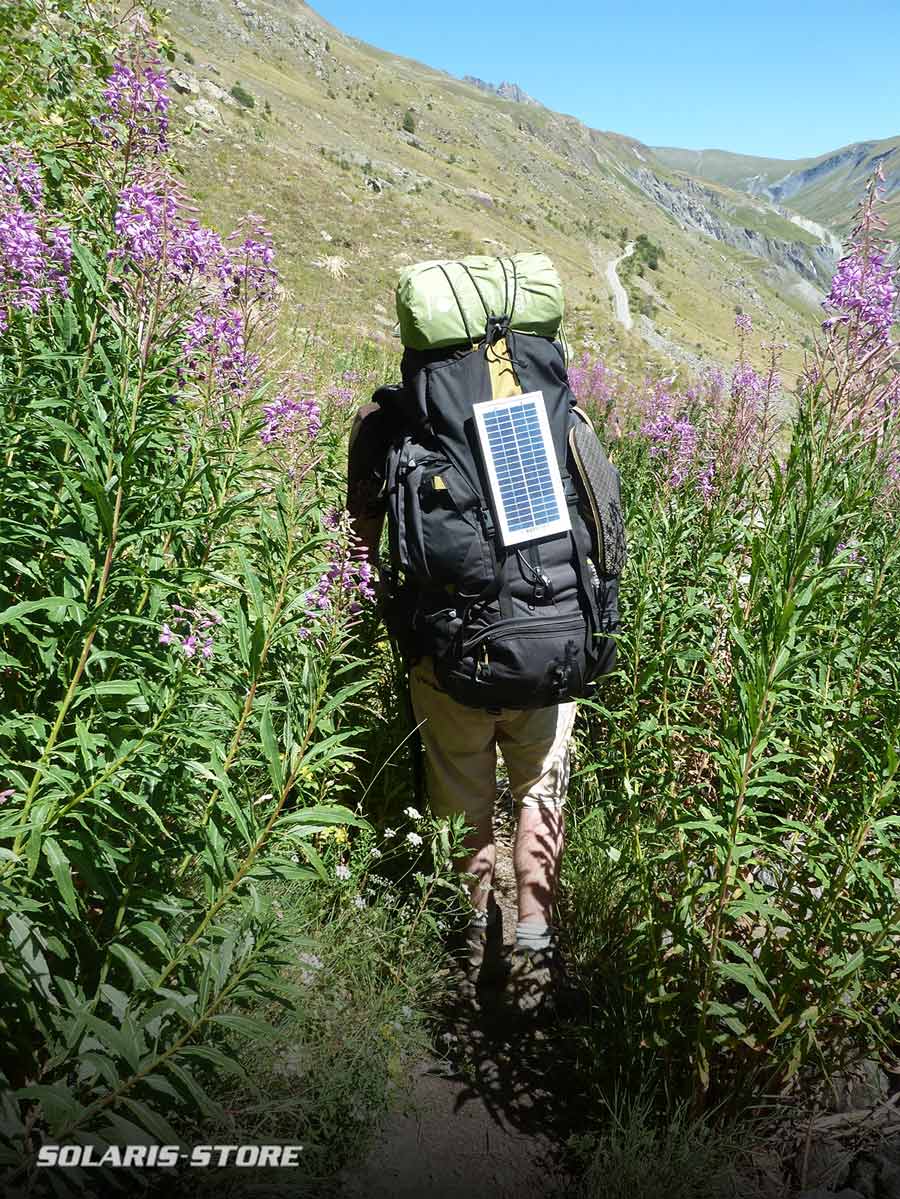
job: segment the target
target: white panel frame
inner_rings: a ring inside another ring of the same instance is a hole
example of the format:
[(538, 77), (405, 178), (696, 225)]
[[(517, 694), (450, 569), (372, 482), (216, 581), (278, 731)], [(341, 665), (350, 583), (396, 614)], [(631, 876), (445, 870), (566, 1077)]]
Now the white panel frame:
[[(571, 524), (542, 390), (473, 404), (473, 413), (490, 486), (492, 506), (504, 547), (538, 540), (571, 530)], [(552, 487), (560, 517), (555, 520), (523, 530), (510, 530), (487, 429), (484, 421), (485, 415), (497, 410), (509, 411), (517, 407), (535, 403), (540, 432), (548, 462)]]

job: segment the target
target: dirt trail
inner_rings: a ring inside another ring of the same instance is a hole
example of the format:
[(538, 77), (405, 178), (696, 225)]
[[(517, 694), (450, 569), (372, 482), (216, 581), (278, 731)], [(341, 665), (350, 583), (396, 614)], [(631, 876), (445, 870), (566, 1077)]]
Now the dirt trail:
[(626, 330), (631, 330), (633, 326), (633, 320), (630, 310), (627, 293), (618, 276), (617, 271), (618, 265), (634, 253), (634, 243), (629, 241), (626, 245), (622, 254), (606, 263), (605, 276), (613, 297), (615, 317)]
[[(484, 992), (476, 1009), (461, 1001), (445, 1013), (445, 1029), (437, 1038), (447, 1043), (447, 1060), (420, 1060), (411, 1071), (409, 1109), (387, 1115), (374, 1146), (362, 1166), (342, 1172), (339, 1181), (341, 1199), (474, 1199), (481, 1194), (496, 1199), (537, 1199), (574, 1194), (574, 1183), (561, 1164), (566, 1139), (577, 1127), (577, 1079), (557, 1034), (548, 1039), (540, 1030), (523, 1028), (513, 1019), (501, 993)], [(498, 821), (495, 893), (502, 912), (505, 946), (513, 944), (516, 921), (515, 890), (511, 849), (512, 822), (508, 813)]]

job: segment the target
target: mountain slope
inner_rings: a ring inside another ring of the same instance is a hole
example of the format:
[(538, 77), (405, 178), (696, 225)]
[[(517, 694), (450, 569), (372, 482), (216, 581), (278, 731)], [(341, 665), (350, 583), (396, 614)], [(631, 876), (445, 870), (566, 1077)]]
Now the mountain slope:
[[(595, 130), (533, 102), (511, 84), (496, 89), (469, 83), (346, 37), (298, 0), (174, 0), (171, 26), (179, 54), (177, 81), (186, 115), (197, 123), (179, 151), (207, 217), (225, 225), (248, 209), (261, 213), (274, 230), (286, 283), (297, 300), (293, 344), (331, 328), (348, 337), (390, 337), (394, 322), (393, 289), (400, 267), (418, 259), (541, 248), (552, 256), (567, 286), (569, 339), (596, 347), (613, 366), (634, 373), (657, 361), (729, 363), (734, 358), (734, 311), (748, 311), (761, 335), (788, 340), (787, 370), (799, 367), (802, 345), (817, 325), (819, 300), (835, 260), (833, 246), (779, 214), (772, 206), (728, 189), (685, 181), (634, 139)], [(630, 332), (616, 321), (605, 268), (629, 239), (644, 248), (621, 267), (635, 325)]]
[(733, 154), (719, 150), (693, 151), (667, 147), (653, 147), (652, 152), (657, 161), (680, 172), (730, 187), (790, 208), (843, 233), (851, 227), (855, 210), (864, 191), (866, 182), (878, 165), (883, 170), (886, 203), (884, 211), (892, 235), (900, 235), (900, 135), (893, 138), (855, 143), (818, 157), (798, 160), (767, 159)]

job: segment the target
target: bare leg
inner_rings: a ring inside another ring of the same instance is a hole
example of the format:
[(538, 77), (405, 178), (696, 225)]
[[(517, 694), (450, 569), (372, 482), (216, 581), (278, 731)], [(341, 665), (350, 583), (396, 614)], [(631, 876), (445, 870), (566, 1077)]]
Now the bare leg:
[(486, 911), (492, 883), (496, 859), (496, 846), (494, 841), (493, 820), (490, 814), (481, 819), (467, 838), (466, 845), (471, 852), (471, 857), (460, 859), (459, 872), (472, 876), (470, 892), (473, 907), (480, 912)]
[(549, 925), (551, 921), (551, 910), (555, 901), (564, 836), (564, 818), (562, 806), (543, 805), (539, 806), (521, 806), (514, 851), (514, 864), (517, 883), (519, 921), (540, 920)]

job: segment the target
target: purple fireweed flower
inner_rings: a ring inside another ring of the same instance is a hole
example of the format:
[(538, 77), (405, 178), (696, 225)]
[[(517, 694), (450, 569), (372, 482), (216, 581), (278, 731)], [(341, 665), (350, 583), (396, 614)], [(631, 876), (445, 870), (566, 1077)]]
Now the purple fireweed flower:
[(27, 199), (33, 209), (38, 209), (42, 206), (43, 194), (43, 183), (39, 167), (35, 159), (22, 147), (10, 145), (0, 148), (0, 200), (8, 202)]
[(836, 554), (845, 554), (847, 562), (862, 563), (866, 560), (856, 544), (852, 542), (839, 542), (835, 550)]
[(8, 788), (0, 792), (0, 805), (5, 804), (7, 800), (15, 794), (15, 790), (12, 788)]
[(345, 514), (341, 521), (338, 531), (340, 539), (332, 543), (327, 547), (331, 560), (315, 587), (306, 593), (305, 600), (314, 617), (319, 614), (329, 612), (339, 614), (345, 612), (352, 617), (361, 613), (364, 604), (375, 600), (374, 573), (362, 547), (354, 543), (350, 532), (349, 517)]
[(8, 326), (13, 311), (37, 313), (45, 300), (68, 294), (68, 276), (72, 255), (71, 234), (65, 225), (51, 225), (43, 206), (40, 173), (35, 161), (19, 148), (11, 147), (0, 153), (0, 333)]
[(682, 396), (672, 396), (665, 381), (653, 386), (644, 408), (645, 418), (639, 429), (640, 435), (649, 440), (649, 457), (659, 460), (666, 472), (666, 485), (675, 490), (682, 488), (690, 479), (693, 479), (706, 500), (712, 495), (713, 464), (709, 462), (699, 474), (696, 467), (701, 441), (701, 431), (698, 424), (686, 414), (698, 407), (698, 393), (692, 389)]
[(690, 473), (696, 452), (698, 440), (698, 432), (696, 428), (689, 420), (683, 418), (674, 422), (672, 430), (672, 451), (669, 456), (671, 467), (668, 483), (674, 488), (680, 488)]
[[(197, 660), (199, 665), (213, 657), (213, 638), (210, 630), (222, 622), (221, 616), (217, 613), (196, 606), (190, 607), (175, 603), (172, 607), (171, 624), (163, 623), (158, 643), (169, 647), (177, 643), (185, 658)], [(201, 655), (197, 659), (198, 649)]]
[(698, 476), (697, 483), (698, 489), (706, 502), (709, 503), (712, 499), (715, 493), (715, 463), (709, 460)]
[(274, 297), (278, 283), (278, 271), (271, 265), (274, 258), (274, 251), (271, 234), (256, 214), (248, 214), (227, 240), (227, 253), (223, 256), (219, 272), (225, 298), (241, 297), (247, 303), (270, 300)]
[(230, 308), (216, 312), (204, 307), (197, 309), (187, 326), (182, 344), (186, 360), (185, 370), (195, 376), (209, 375), (218, 388), (236, 398), (246, 394), (254, 382), (260, 365), (260, 356), (247, 350), (244, 317), (240, 309)]
[(348, 387), (339, 387), (333, 384), (326, 392), (326, 398), (336, 405), (341, 408), (346, 408), (353, 404), (354, 400), (354, 396), (352, 390)]
[[(157, 58), (143, 58), (147, 48), (139, 48), (137, 42), (134, 49), (126, 49), (122, 55), (131, 61), (117, 60), (102, 92), (108, 111), (98, 120), (99, 128), (106, 138), (121, 146), (128, 146), (131, 152), (159, 155), (168, 149), (168, 112), (170, 101), (167, 91), (167, 79)], [(151, 52), (157, 48), (150, 42)]]
[(297, 433), (303, 433), (309, 439), (315, 438), (321, 427), (321, 421), (319, 405), (314, 398), (307, 396), (293, 396), (283, 393), (262, 409), (266, 419), (259, 437), (265, 446), (277, 441), (284, 442)]
[(150, 267), (162, 263), (169, 240), (175, 232), (178, 213), (178, 205), (164, 178), (140, 178), (122, 188), (114, 220), (118, 243), (110, 257), (130, 260), (142, 267)]
[(750, 334), (752, 331), (752, 320), (749, 314), (743, 313), (738, 313), (735, 318), (735, 326), (739, 333), (744, 334)]
[(731, 394), (732, 400), (751, 417), (757, 413), (762, 403), (765, 391), (765, 384), (753, 367), (748, 364), (740, 364), (735, 370), (732, 377)]
[(840, 262), (831, 283), (829, 293), (824, 303), (825, 307), (833, 313), (824, 323), (826, 330), (836, 325), (854, 323), (863, 337), (870, 337), (880, 342), (889, 342), (894, 321), (897, 293), (895, 269), (886, 262), (886, 254), (879, 251), (866, 252), (860, 247), (855, 247)]
[(195, 220), (191, 220), (184, 225), (174, 230), (169, 249), (169, 257), (172, 271), (183, 279), (195, 275), (213, 277), (218, 275), (225, 253), (221, 237), (213, 230), (203, 226)]
[[(881, 214), (883, 173), (879, 167), (868, 183), (865, 197), (860, 206), (848, 250), (837, 267), (825, 305), (828, 316), (823, 323), (823, 336), (817, 342), (815, 351), (805, 366), (804, 384), (818, 389), (819, 402), (827, 411), (828, 433), (855, 430), (868, 445), (877, 444), (880, 460), (888, 463), (899, 433), (895, 418), (900, 388), (896, 371), (897, 346), (892, 337), (898, 292), (898, 271), (889, 264), (889, 245), (884, 236), (885, 222)], [(895, 496), (881, 497), (893, 504)], [(894, 491), (888, 478), (887, 490)]]
[(612, 403), (614, 398), (612, 373), (601, 359), (592, 357), (586, 350), (577, 363), (569, 367), (567, 372), (570, 388), (582, 406), (594, 405), (601, 409), (607, 409)]

